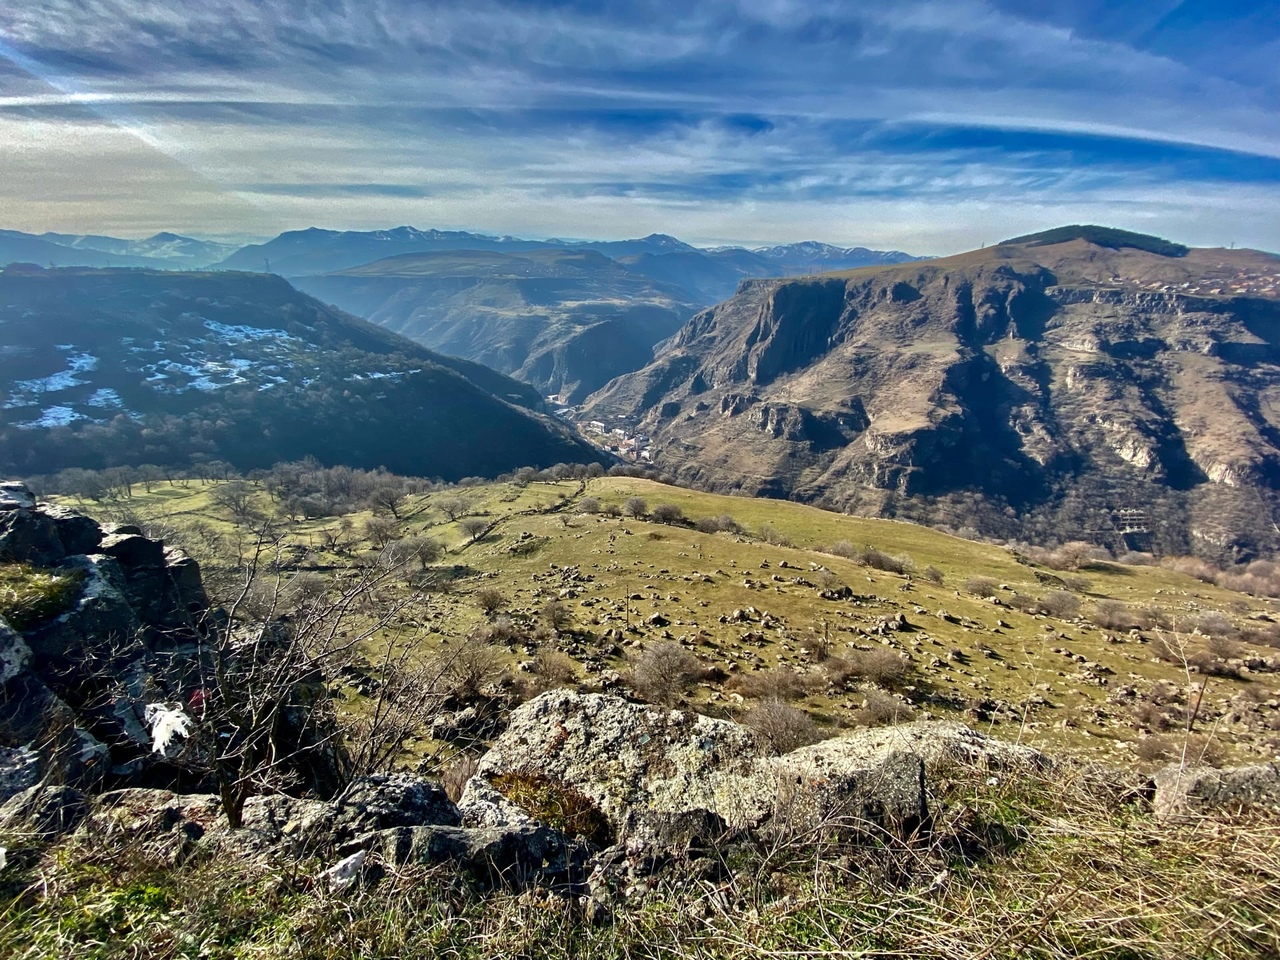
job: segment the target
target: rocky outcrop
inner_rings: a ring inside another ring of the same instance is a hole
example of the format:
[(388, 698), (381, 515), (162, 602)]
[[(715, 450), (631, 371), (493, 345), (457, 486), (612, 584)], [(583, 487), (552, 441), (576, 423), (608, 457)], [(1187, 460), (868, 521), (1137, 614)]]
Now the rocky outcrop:
[(1154, 807), (1158, 816), (1167, 817), (1221, 813), (1236, 813), (1251, 808), (1280, 812), (1280, 764), (1275, 762), (1222, 769), (1186, 767), (1174, 764), (1159, 771), (1155, 778), (1156, 789)]
[(196, 684), (198, 642), (217, 614), (209, 610), (197, 562), (130, 526), (102, 529), (94, 520), (60, 507), (39, 503), (21, 483), (0, 485), (0, 562), (18, 574), (58, 584), (58, 606), (29, 612), (21, 630), (0, 619), (0, 796), (9, 796), (39, 781), (87, 787), (145, 779), (164, 764), (154, 753), (145, 715), (147, 704), (168, 700), (183, 701)]
[(477, 824), (519, 823), (520, 815), (492, 784), (504, 774), (538, 775), (578, 791), (595, 803), (619, 833), (626, 835), (647, 818), (709, 816), (735, 830), (786, 829), (866, 823), (908, 834), (928, 822), (926, 772), (957, 766), (992, 768), (1031, 768), (1048, 763), (1038, 751), (999, 742), (955, 723), (922, 723), (846, 735), (778, 757), (770, 756), (744, 726), (683, 711), (669, 711), (611, 696), (561, 690), (542, 695), (513, 712), (507, 728), (483, 758), (459, 805), (465, 822)]

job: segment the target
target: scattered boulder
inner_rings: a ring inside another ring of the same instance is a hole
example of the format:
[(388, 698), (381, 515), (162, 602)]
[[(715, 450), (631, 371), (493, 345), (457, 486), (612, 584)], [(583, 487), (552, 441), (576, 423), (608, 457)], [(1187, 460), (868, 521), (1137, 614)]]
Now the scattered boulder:
[(58, 837), (72, 832), (89, 813), (88, 798), (80, 791), (70, 787), (38, 784), (32, 786), (12, 796), (0, 806), (0, 828), (10, 833), (33, 834), (42, 838)]
[(1273, 762), (1222, 769), (1202, 768), (1187, 768), (1177, 764), (1166, 767), (1156, 774), (1154, 808), (1158, 817), (1235, 812), (1250, 808), (1280, 812), (1280, 763)]

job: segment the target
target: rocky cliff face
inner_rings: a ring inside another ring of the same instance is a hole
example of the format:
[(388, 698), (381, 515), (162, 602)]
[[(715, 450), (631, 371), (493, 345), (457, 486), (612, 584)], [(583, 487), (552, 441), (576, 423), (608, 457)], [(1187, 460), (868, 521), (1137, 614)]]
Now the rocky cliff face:
[[(225, 614), (210, 608), (196, 561), (129, 526), (107, 527), (67, 509), (37, 502), (24, 485), (0, 482), (0, 696), (0, 799), (40, 782), (94, 789), (103, 787), (199, 785), (199, 775), (171, 764), (164, 753), (156, 751), (151, 710), (170, 704), (198, 711), (200, 694), (210, 683), (209, 651), (225, 631)], [(336, 755), (314, 750), (296, 773), (303, 788), (323, 792), (336, 786)], [(310, 736), (299, 728), (299, 747)], [(291, 723), (287, 707), (282, 722)]]
[(799, 280), (745, 282), (731, 300), (693, 317), (652, 365), (607, 385), (587, 402), (590, 417), (630, 417), (655, 438), (656, 462), (683, 480), (717, 489), (808, 500), (836, 508), (973, 527), (984, 533), (1046, 540), (1079, 537), (1125, 546), (1243, 557), (1276, 549), (1280, 475), (1280, 258), (1244, 251), (1193, 250), (1183, 258), (1077, 241), (1005, 245), (948, 259)]

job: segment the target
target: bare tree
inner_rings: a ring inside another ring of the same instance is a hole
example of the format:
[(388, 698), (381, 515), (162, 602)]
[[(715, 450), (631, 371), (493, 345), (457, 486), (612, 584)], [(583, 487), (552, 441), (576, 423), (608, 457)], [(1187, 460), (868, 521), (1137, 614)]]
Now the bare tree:
[(485, 519), (478, 517), (472, 517), (462, 520), (459, 524), (459, 530), (468, 537), (470, 542), (474, 543), (483, 537), (489, 528), (489, 524)]

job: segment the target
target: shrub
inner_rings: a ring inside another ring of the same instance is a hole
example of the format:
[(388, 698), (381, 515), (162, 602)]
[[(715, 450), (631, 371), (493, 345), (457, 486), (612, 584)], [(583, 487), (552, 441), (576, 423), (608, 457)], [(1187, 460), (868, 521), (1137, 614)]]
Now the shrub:
[(907, 555), (893, 556), (869, 546), (853, 558), (863, 565), (883, 571), (898, 574), (906, 574), (912, 572), (915, 566), (913, 558)]
[(1080, 599), (1074, 594), (1067, 591), (1054, 591), (1040, 600), (1039, 607), (1046, 614), (1061, 619), (1070, 619), (1079, 615), (1081, 608)]
[(999, 585), (997, 581), (989, 577), (976, 576), (966, 579), (962, 586), (964, 592), (981, 597), (992, 597), (998, 593)]
[(741, 532), (741, 527), (731, 515), (723, 514), (716, 517), (701, 518), (694, 524), (697, 530), (704, 533), (726, 532), (735, 533)]
[(743, 723), (761, 739), (772, 753), (781, 754), (818, 741), (823, 738), (816, 723), (810, 715), (782, 701), (774, 699), (764, 701), (751, 709), (744, 718)]
[(545, 603), (539, 612), (544, 623), (554, 631), (561, 632), (570, 629), (573, 623), (573, 613), (565, 603), (557, 599), (552, 599)]
[(576, 684), (578, 677), (576, 662), (566, 653), (555, 650), (545, 650), (539, 652), (534, 662), (533, 671), (536, 675), (555, 684), (564, 686)]
[(1164, 761), (1181, 761), (1184, 755), (1189, 766), (1214, 766), (1220, 764), (1225, 757), (1225, 752), (1221, 744), (1212, 738), (1202, 735), (1172, 733), (1151, 736), (1135, 742), (1134, 750), (1138, 759), (1149, 762)]
[(602, 511), (606, 516), (615, 518), (620, 516), (622, 512), (621, 508), (618, 504), (609, 503), (602, 506)]
[(441, 783), (449, 799), (456, 803), (460, 800), (467, 783), (475, 774), (478, 768), (480, 758), (478, 754), (467, 752), (456, 754), (441, 770)]
[(442, 678), (450, 687), (453, 695), (464, 701), (478, 697), (486, 687), (498, 681), (504, 672), (502, 654), (490, 641), (490, 637), (483, 632), (472, 636), (451, 650), (440, 654), (437, 658), (439, 672)]
[(944, 576), (942, 571), (937, 567), (933, 565), (927, 565), (921, 574), (922, 578), (929, 582), (941, 585), (944, 581)]
[(1130, 605), (1118, 600), (1104, 599), (1097, 602), (1094, 607), (1093, 620), (1096, 625), (1105, 629), (1124, 631), (1137, 628), (1139, 624), (1139, 618), (1137, 612)]
[(475, 592), (474, 597), (478, 607), (485, 615), (490, 617), (508, 607), (509, 601), (503, 592), (497, 588), (491, 587), (483, 587)]
[(601, 506), (600, 501), (593, 497), (585, 497), (579, 501), (578, 506), (580, 512), (587, 514), (595, 514), (600, 512)]
[(768, 544), (783, 547), (793, 547), (793, 541), (784, 533), (778, 530), (770, 524), (763, 524), (757, 535), (759, 539)]
[(878, 648), (868, 651), (853, 651), (846, 658), (851, 676), (863, 679), (884, 687), (892, 687), (906, 680), (911, 670), (910, 661), (899, 653), (887, 648)]
[(655, 506), (651, 513), (651, 518), (657, 522), (669, 524), (682, 522), (684, 518), (682, 510), (678, 505), (667, 503), (663, 503)]
[(78, 600), (86, 574), (79, 570), (65, 571), (42, 570), (26, 564), (0, 564), (0, 615), (18, 630), (23, 630), (68, 611)]
[(702, 672), (701, 666), (693, 655), (675, 642), (665, 642), (651, 645), (637, 657), (631, 670), (630, 681), (632, 687), (641, 697), (651, 702), (669, 706), (677, 702), (700, 676)]
[(604, 847), (613, 843), (613, 832), (606, 817), (587, 796), (566, 783), (537, 773), (509, 772), (493, 777), (492, 784), (504, 797), (525, 810), (534, 818), (570, 837), (580, 837), (597, 846)]
[(622, 511), (626, 516), (637, 519), (643, 518), (647, 512), (647, 504), (645, 500), (637, 495), (626, 499), (622, 506)]
[(1230, 638), (1237, 636), (1239, 631), (1230, 618), (1221, 612), (1213, 611), (1206, 611), (1193, 616), (1187, 628), (1207, 636)]
[(825, 550), (830, 554), (848, 559), (857, 559), (861, 552), (851, 542), (842, 540), (832, 544)]
[(864, 725), (904, 722), (914, 718), (914, 713), (910, 706), (902, 702), (892, 695), (880, 690), (870, 689), (864, 692), (864, 706), (854, 712), (855, 721)]
[(804, 679), (793, 667), (783, 665), (772, 668), (733, 675), (728, 685), (730, 689), (752, 699), (780, 701), (791, 701), (799, 698), (806, 693)]

